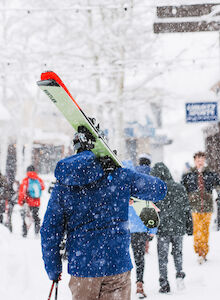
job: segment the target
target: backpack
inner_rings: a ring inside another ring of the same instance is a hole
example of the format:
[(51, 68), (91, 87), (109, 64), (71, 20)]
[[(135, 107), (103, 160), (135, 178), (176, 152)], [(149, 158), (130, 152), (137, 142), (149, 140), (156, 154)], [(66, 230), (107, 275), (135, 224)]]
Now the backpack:
[(28, 178), (28, 182), (27, 193), (29, 197), (34, 198), (39, 198), (41, 197), (42, 189), (40, 183), (38, 179), (34, 179)]

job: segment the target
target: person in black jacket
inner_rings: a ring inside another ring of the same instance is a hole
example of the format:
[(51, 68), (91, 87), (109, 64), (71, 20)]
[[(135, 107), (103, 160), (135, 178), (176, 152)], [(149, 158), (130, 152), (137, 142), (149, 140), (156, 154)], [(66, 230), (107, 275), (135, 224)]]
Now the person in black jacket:
[(207, 255), (209, 251), (209, 229), (212, 215), (213, 211), (213, 200), (212, 193), (215, 188), (219, 199), (220, 193), (220, 179), (217, 173), (212, 171), (205, 165), (206, 157), (204, 152), (200, 151), (194, 154), (194, 159), (195, 167), (191, 168), (187, 173), (183, 175), (182, 179), (182, 183), (185, 187), (187, 191), (191, 207), (193, 220), (194, 250), (198, 257), (199, 265), (207, 261)]
[(174, 181), (169, 170), (164, 163), (156, 163), (151, 172), (151, 175), (158, 177), (164, 181), (167, 185), (167, 194), (163, 201), (157, 205), (160, 210), (159, 214), (160, 216), (160, 224), (158, 228), (157, 239), (157, 244), (159, 268), (160, 277), (159, 282), (161, 287), (159, 291), (161, 293), (166, 293), (170, 292), (170, 287), (167, 274), (167, 270), (169, 246), (170, 242), (172, 245), (172, 250), (176, 271), (177, 284), (179, 288), (184, 288), (183, 279), (186, 276), (182, 269), (182, 257), (183, 235), (186, 233), (191, 236), (193, 232), (193, 227), (190, 206), (185, 188), (180, 184)]

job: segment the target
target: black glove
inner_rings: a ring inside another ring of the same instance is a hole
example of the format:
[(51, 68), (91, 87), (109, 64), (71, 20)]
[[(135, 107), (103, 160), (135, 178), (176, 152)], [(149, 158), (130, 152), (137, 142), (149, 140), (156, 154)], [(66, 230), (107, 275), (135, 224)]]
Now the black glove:
[(61, 277), (62, 273), (61, 273), (57, 276), (59, 277), (55, 280), (52, 280), (56, 283), (59, 283), (57, 282), (61, 281), (62, 278)]
[(113, 171), (119, 167), (115, 164), (115, 163), (112, 158), (108, 156), (103, 156), (105, 157), (99, 157), (98, 159), (105, 173), (109, 173)]

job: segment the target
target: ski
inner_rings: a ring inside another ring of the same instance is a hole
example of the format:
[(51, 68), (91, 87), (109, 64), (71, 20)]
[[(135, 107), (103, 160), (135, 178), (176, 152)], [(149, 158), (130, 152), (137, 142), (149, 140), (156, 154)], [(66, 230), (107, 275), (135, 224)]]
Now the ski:
[(110, 149), (103, 137), (101, 132), (96, 128), (92, 122), (93, 119), (87, 117), (76, 101), (72, 96), (60, 78), (52, 71), (48, 71), (41, 74), (41, 80), (37, 82), (38, 85), (45, 93), (50, 99), (57, 107), (67, 120), (73, 128), (77, 131), (79, 126), (83, 126), (87, 128), (96, 140), (94, 149), (90, 150), (98, 157), (102, 157), (107, 156), (111, 157), (117, 166), (122, 166), (121, 162), (114, 152)]

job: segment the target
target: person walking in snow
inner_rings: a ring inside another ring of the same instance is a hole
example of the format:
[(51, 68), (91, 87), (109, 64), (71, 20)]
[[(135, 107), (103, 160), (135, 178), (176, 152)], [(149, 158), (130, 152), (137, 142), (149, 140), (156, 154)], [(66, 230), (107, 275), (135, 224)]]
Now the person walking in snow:
[(0, 223), (3, 223), (3, 215), (5, 211), (6, 205), (6, 201), (8, 200), (9, 194), (9, 188), (6, 177), (1, 174), (1, 171), (0, 174)]
[(139, 216), (137, 215), (133, 206), (132, 205), (132, 201), (130, 201), (129, 212), (129, 226), (131, 234), (131, 246), (133, 251), (136, 268), (136, 293), (138, 298), (141, 299), (148, 297), (144, 291), (144, 279), (143, 281), (144, 273), (145, 263), (146, 243), (148, 241), (152, 241), (153, 237), (157, 230), (157, 228), (153, 228), (151, 229), (146, 227), (143, 223)]
[(27, 216), (34, 219), (33, 220), (35, 225), (35, 234), (38, 235), (40, 228), (40, 222), (39, 213), (40, 203), (41, 193), (45, 188), (44, 182), (43, 181), (38, 175), (33, 165), (32, 165), (27, 168), (27, 173), (25, 178), (23, 179), (21, 184), (19, 188), (18, 200), (18, 204), (23, 207), (22, 211), (21, 212), (23, 220), (23, 237), (27, 237), (28, 229), (28, 227), (26, 221), (26, 216)]
[(12, 224), (12, 216), (15, 204), (17, 204), (18, 200), (18, 195), (19, 185), (20, 187), (19, 181), (15, 180), (14, 181), (11, 185), (11, 182), (8, 186), (8, 198), (6, 210), (7, 214), (6, 225), (8, 228), (11, 233), (13, 229)]
[[(136, 268), (136, 293), (139, 298), (143, 298), (147, 297), (144, 291), (144, 281), (143, 279), (145, 263), (145, 254), (149, 249), (149, 241), (151, 241), (156, 230), (147, 228), (136, 213), (132, 205), (129, 205), (129, 220), (131, 236), (131, 246), (133, 251)], [(150, 171), (151, 157), (148, 153), (144, 153), (138, 156), (138, 166), (134, 167), (136, 172), (144, 174), (149, 175)]]
[(155, 164), (151, 171), (151, 175), (158, 177), (166, 183), (167, 187), (167, 194), (163, 201), (158, 202), (157, 206), (160, 210), (159, 214), (160, 218), (160, 223), (157, 234), (157, 245), (159, 269), (159, 275), (160, 293), (170, 293), (170, 287), (168, 279), (168, 273), (167, 268), (168, 262), (169, 244), (172, 244), (172, 255), (173, 255), (176, 272), (177, 285), (181, 288), (183, 288), (183, 278), (185, 277), (185, 273), (183, 272), (182, 259), (183, 237), (184, 234), (192, 235), (193, 231), (192, 219), (190, 206), (185, 187), (174, 181), (170, 172), (164, 163), (160, 162)]
[(213, 189), (217, 190), (218, 196), (220, 193), (220, 179), (216, 173), (211, 171), (208, 167), (205, 166), (205, 161), (206, 157), (204, 152), (200, 151), (194, 154), (194, 159), (195, 167), (190, 169), (187, 173), (183, 175), (182, 179), (182, 183), (187, 190), (192, 212), (193, 222), (194, 248), (195, 252), (198, 256), (198, 260), (200, 264), (204, 263), (207, 259), (206, 257), (208, 253), (209, 249), (208, 241), (209, 239), (209, 230), (211, 218), (213, 211), (213, 204), (212, 193)]
[[(150, 154), (148, 153), (143, 153), (139, 155), (138, 160), (138, 164), (135, 168), (136, 171), (143, 174), (149, 175), (150, 174), (151, 166), (150, 168), (152, 159)], [(145, 252), (148, 253), (149, 249), (149, 242), (151, 239), (152, 238), (148, 239), (147, 238), (145, 245)]]
[[(136, 293), (138, 298), (142, 299), (148, 297), (144, 291), (144, 283), (143, 276), (144, 278), (145, 258), (145, 253), (148, 253), (149, 245), (149, 241), (153, 240), (153, 237), (157, 230), (156, 228), (150, 229), (145, 226), (140, 218), (137, 214), (133, 206), (133, 200), (130, 200), (129, 211), (129, 227), (131, 234), (131, 246), (133, 251), (134, 259), (136, 267)], [(151, 157), (149, 154), (143, 154), (139, 155), (138, 160), (138, 166), (134, 167), (132, 161), (128, 160), (123, 162), (124, 167), (126, 167), (139, 173), (149, 175), (150, 171)]]
[(48, 276), (52, 281), (58, 281), (62, 270), (62, 265), (60, 251), (60, 246), (65, 230), (67, 235), (66, 245), (68, 260), (68, 272), (71, 276), (69, 284), (73, 300), (105, 300), (111, 300), (115, 299), (126, 300), (130, 299), (131, 284), (130, 279), (130, 273), (132, 266), (129, 252), (130, 234), (128, 223), (128, 210), (130, 195), (153, 201), (163, 200), (166, 193), (166, 184), (158, 178), (137, 173), (131, 170), (115, 166), (111, 159), (107, 157), (98, 159), (90, 150), (94, 147), (93, 138), (90, 133), (76, 133), (73, 140), (74, 148), (77, 153), (58, 162), (55, 171), (56, 183), (51, 194), (41, 229), (41, 238), (43, 258)]

